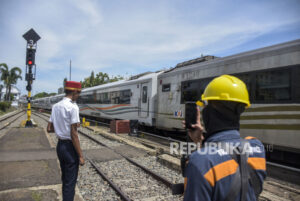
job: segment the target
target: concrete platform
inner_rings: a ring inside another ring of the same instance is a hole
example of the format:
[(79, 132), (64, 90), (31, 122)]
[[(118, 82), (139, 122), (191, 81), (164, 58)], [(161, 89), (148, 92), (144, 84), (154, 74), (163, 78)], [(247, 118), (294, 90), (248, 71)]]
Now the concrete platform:
[(0, 140), (0, 152), (7, 151), (20, 151), (39, 150), (48, 150), (50, 149), (50, 145), (48, 140), (42, 128), (13, 128), (4, 135)]
[(52, 150), (43, 150), (36, 152), (38, 151), (21, 151), (23, 152), (16, 151), (12, 151), (0, 152), (0, 162), (18, 161), (37, 160), (44, 160), (57, 159), (57, 155), (55, 149), (50, 149)]
[(1, 194), (0, 195), (0, 199), (7, 201), (37, 201), (41, 200), (46, 201), (58, 201), (58, 192), (52, 189), (39, 189), (35, 190), (27, 189), (20, 189), (22, 190), (14, 191), (8, 191)]
[[(9, 201), (19, 201), (23, 200), (34, 201), (41, 200), (58, 201), (62, 199), (61, 192), (61, 174), (57, 158), (55, 149), (51, 148), (43, 128), (37, 128), (13, 128), (7, 132), (0, 140), (0, 201), (4, 200)], [(77, 189), (75, 197), (75, 201), (83, 201)]]
[(60, 184), (60, 171), (57, 164), (57, 160), (34, 160), (32, 161), (26, 161), (4, 162), (0, 162), (0, 178), (1, 176), (0, 185), (0, 190), (6, 190), (8, 189), (29, 187), (45, 185)]

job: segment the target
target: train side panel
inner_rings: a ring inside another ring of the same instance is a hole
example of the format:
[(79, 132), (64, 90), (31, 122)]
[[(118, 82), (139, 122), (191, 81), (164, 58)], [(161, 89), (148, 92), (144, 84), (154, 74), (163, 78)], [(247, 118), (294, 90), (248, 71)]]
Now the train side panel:
[[(112, 84), (109, 87), (101, 86), (88, 90), (83, 90), (81, 96), (83, 99), (78, 101), (80, 108), (80, 114), (108, 119), (117, 119), (134, 120), (138, 120), (140, 124), (149, 126), (153, 126), (155, 123), (155, 106), (157, 95), (157, 75), (160, 73), (152, 73), (151, 75), (147, 75), (136, 80), (126, 81), (119, 83)], [(124, 94), (126, 94), (127, 99), (124, 102)], [(128, 98), (128, 92), (130, 95)]]
[[(229, 74), (237, 76), (246, 83), (250, 95), (250, 99), (252, 106), (243, 113), (241, 119), (241, 136), (253, 136), (257, 137), (265, 143), (292, 148), (296, 150), (300, 150), (300, 146), (298, 142), (300, 141), (300, 84), (299, 80), (300, 74), (300, 40), (290, 42), (228, 57), (215, 59), (201, 63), (192, 64), (161, 74), (158, 79), (158, 97), (157, 127), (166, 130), (183, 130), (181, 122), (184, 118), (184, 101), (195, 101), (200, 98), (206, 86), (213, 78), (223, 74)], [(170, 82), (170, 91), (168, 85)]]

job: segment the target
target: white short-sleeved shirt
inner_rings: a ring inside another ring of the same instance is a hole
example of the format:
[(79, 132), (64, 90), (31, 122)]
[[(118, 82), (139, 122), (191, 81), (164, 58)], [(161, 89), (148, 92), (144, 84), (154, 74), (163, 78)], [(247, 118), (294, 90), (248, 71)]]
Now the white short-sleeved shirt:
[(69, 98), (64, 97), (61, 101), (53, 105), (52, 110), (52, 112), (49, 121), (52, 122), (57, 136), (60, 139), (70, 139), (71, 141), (71, 124), (78, 123), (80, 123), (79, 113), (79, 109), (77, 104), (72, 102), (73, 101)]

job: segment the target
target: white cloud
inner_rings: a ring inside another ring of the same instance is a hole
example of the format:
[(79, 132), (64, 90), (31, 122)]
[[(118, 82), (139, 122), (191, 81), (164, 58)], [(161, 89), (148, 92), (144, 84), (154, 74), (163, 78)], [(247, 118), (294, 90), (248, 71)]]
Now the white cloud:
[[(237, 5), (235, 1), (224, 2), (216, 1), (203, 2), (161, 1), (103, 1), (89, 0), (45, 1), (29, 0), (20, 3), (12, 0), (5, 10), (0, 10), (5, 19), (0, 22), (4, 29), (10, 33), (0, 40), (4, 47), (0, 52), (1, 57), (12, 65), (24, 66), (25, 54), (25, 41), (20, 36), (32, 27), (38, 32), (42, 38), (38, 43), (37, 57), (38, 75), (37, 79), (44, 79), (35, 82), (38, 92), (44, 89), (52, 90), (58, 87), (59, 80), (68, 75), (69, 58), (72, 60), (74, 79), (80, 80), (89, 75), (92, 70), (96, 72), (103, 69), (108, 73), (115, 73), (119, 71), (121, 75), (150, 70), (156, 70), (171, 65), (175, 62), (195, 57), (201, 54), (211, 54), (235, 47), (255, 38), (279, 30), (284, 27), (299, 23), (299, 4), (291, 0), (286, 3), (279, 1), (245, 2), (241, 5)], [(59, 78), (53, 78), (53, 72), (60, 73)], [(7, 12), (9, 6), (14, 8), (14, 12)]]
[(88, 18), (88, 23), (95, 26), (99, 24), (102, 20), (101, 14), (97, 8), (98, 6), (95, 1), (87, 0), (68, 0), (69, 4), (72, 5), (72, 4), (77, 7), (80, 11), (82, 11), (81, 15), (86, 15)]

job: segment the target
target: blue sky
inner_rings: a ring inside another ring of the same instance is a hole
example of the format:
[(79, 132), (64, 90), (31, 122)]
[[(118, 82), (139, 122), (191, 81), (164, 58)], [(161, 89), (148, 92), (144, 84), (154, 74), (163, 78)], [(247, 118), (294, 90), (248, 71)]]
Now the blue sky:
[[(32, 27), (41, 36), (36, 54), (37, 78), (33, 85), (33, 94), (44, 91), (49, 92), (56, 92), (61, 85), (64, 77), (69, 77), (69, 60), (72, 59), (72, 80), (79, 81), (90, 75), (92, 70), (96, 73), (100, 71), (113, 75), (121, 75), (126, 77), (147, 71), (155, 71), (166, 68), (173, 67), (178, 63), (204, 55), (226, 56), (300, 38), (300, 0), (294, 0), (195, 0), (93, 0), (0, 0), (0, 63), (5, 62), (11, 67), (17, 66), (23, 69), (23, 78), (25, 71), (25, 61), (26, 43), (22, 36), (26, 32)], [(26, 84), (24, 80), (18, 82), (17, 86), (23, 94), (27, 93), (25, 89)]]

